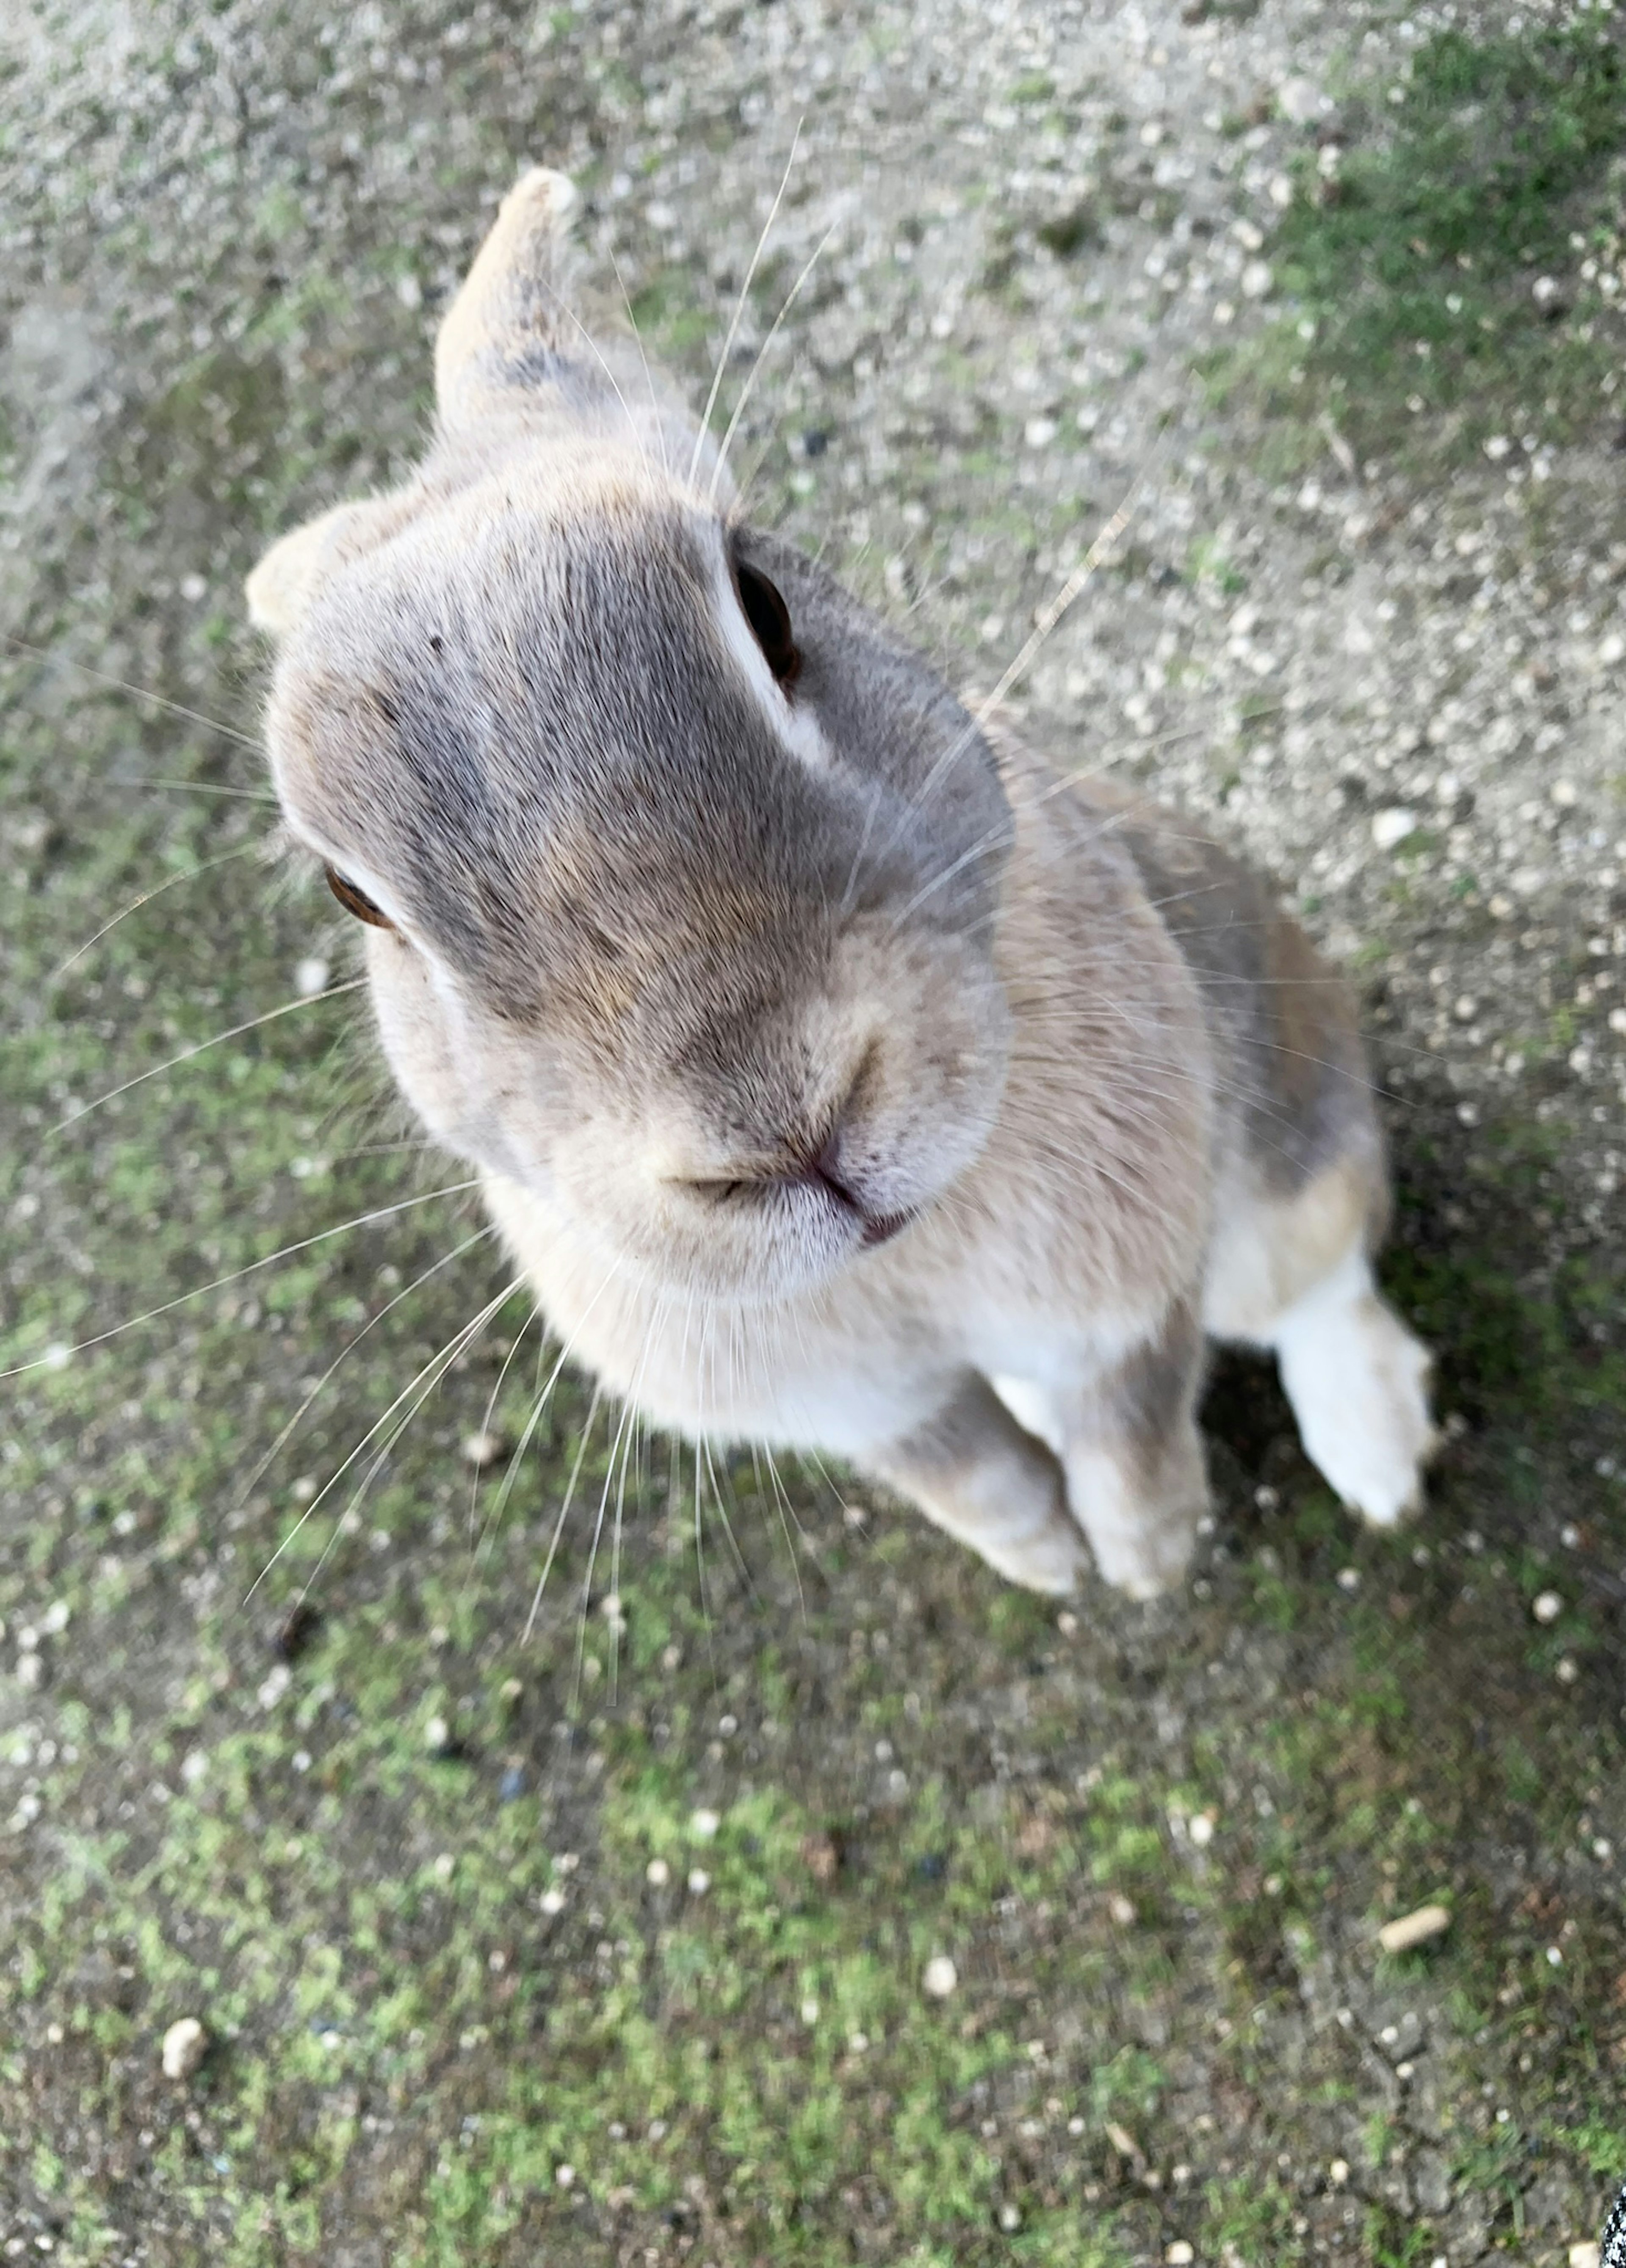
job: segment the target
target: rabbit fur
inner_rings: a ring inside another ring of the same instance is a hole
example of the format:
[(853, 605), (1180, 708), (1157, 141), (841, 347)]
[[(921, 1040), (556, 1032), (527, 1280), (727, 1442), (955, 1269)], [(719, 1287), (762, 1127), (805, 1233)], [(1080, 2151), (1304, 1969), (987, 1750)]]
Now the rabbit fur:
[(360, 911), (378, 1029), (397, 1081), (434, 1138), (478, 1167), (489, 1210), (573, 1355), (658, 1424), (686, 1434), (835, 1453), (896, 1491), (1012, 1581), (1060, 1594), (1087, 1567), (1139, 1598), (1180, 1579), (1208, 1498), (1196, 1410), (1207, 1335), (1275, 1349), (1307, 1451), (1346, 1503), (1387, 1524), (1415, 1505), (1431, 1442), (1424, 1351), (1377, 1295), (1371, 1266), (1388, 1203), (1383, 1149), (1350, 996), (1254, 877), (1181, 823), (1100, 782), (1061, 776), (997, 716), (969, 713), (932, 670), (810, 561), (741, 519), (714, 449), (623, 342), (589, 337), (564, 296), (570, 182), (534, 168), (511, 191), (438, 335), (436, 438), (403, 489), (333, 511), (277, 542), (248, 581), (252, 617), (279, 641), (267, 725), (273, 775), (291, 834), (339, 876)]

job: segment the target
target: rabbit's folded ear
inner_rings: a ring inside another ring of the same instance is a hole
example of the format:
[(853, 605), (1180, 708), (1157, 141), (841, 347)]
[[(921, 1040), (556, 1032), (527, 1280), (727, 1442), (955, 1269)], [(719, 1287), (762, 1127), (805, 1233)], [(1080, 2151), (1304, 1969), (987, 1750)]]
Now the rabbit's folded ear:
[(405, 496), (394, 496), (338, 505), (282, 537), (268, 551), (246, 579), (245, 587), (250, 619), (255, 627), (278, 638), (287, 637), (298, 625), (320, 585), (337, 568), (394, 533), (411, 514), (415, 505)]
[(452, 431), (472, 425), (518, 390), (534, 390), (544, 358), (563, 352), (572, 358), (580, 352), (581, 331), (568, 310), (561, 288), (564, 243), (579, 196), (570, 179), (558, 172), (532, 166), (506, 195), (493, 225), (439, 328), (434, 358), (438, 403), (443, 425)]

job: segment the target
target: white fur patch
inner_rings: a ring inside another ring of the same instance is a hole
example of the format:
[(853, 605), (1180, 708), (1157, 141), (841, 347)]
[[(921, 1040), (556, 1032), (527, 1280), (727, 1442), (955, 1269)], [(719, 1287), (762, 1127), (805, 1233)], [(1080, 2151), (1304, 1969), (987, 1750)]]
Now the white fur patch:
[(1273, 1334), (1283, 1383), (1292, 1406), (1306, 1450), (1343, 1500), (1378, 1525), (1392, 1525), (1421, 1501), (1423, 1464), (1437, 1440), (1426, 1401), (1429, 1354), (1379, 1297), (1365, 1256), (1355, 1250), (1278, 1321)]

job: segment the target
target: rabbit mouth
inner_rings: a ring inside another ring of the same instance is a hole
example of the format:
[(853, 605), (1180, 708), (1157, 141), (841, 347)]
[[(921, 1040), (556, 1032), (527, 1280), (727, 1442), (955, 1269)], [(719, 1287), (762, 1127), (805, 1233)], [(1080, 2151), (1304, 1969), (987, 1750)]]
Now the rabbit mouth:
[(864, 1219), (862, 1241), (865, 1249), (875, 1248), (891, 1241), (911, 1225), (918, 1216), (916, 1209), (910, 1209), (886, 1215)]

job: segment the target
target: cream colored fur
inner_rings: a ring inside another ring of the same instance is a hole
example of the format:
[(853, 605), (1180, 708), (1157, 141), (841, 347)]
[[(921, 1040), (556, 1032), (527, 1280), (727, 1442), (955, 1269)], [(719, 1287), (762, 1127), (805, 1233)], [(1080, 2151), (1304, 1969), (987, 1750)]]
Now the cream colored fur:
[[(253, 616), (283, 641), (268, 725), (274, 774), (292, 833), (373, 902), (387, 926), (364, 932), (379, 1031), (399, 1082), (432, 1133), (480, 1167), (489, 1208), (575, 1357), (656, 1422), (684, 1432), (834, 1452), (896, 1489), (1013, 1581), (1063, 1592), (1087, 1564), (1137, 1597), (1178, 1580), (1207, 1499), (1196, 1413), (1204, 1329), (1276, 1347), (1308, 1449), (1345, 1499), (1382, 1521), (1415, 1502), (1430, 1438), (1423, 1352), (1376, 1296), (1368, 1263), (1386, 1200), (1380, 1140), (1347, 1000), (1251, 879), (1164, 815), (1057, 773), (997, 723), (967, 714), (924, 666), (809, 563), (738, 521), (709, 449), (623, 345), (591, 342), (561, 296), (561, 228), (575, 195), (560, 176), (533, 170), (512, 191), (439, 333), (438, 443), (408, 489), (330, 513), (279, 542), (249, 581)], [(791, 668), (763, 629), (761, 588), (778, 586), (798, 651)]]

